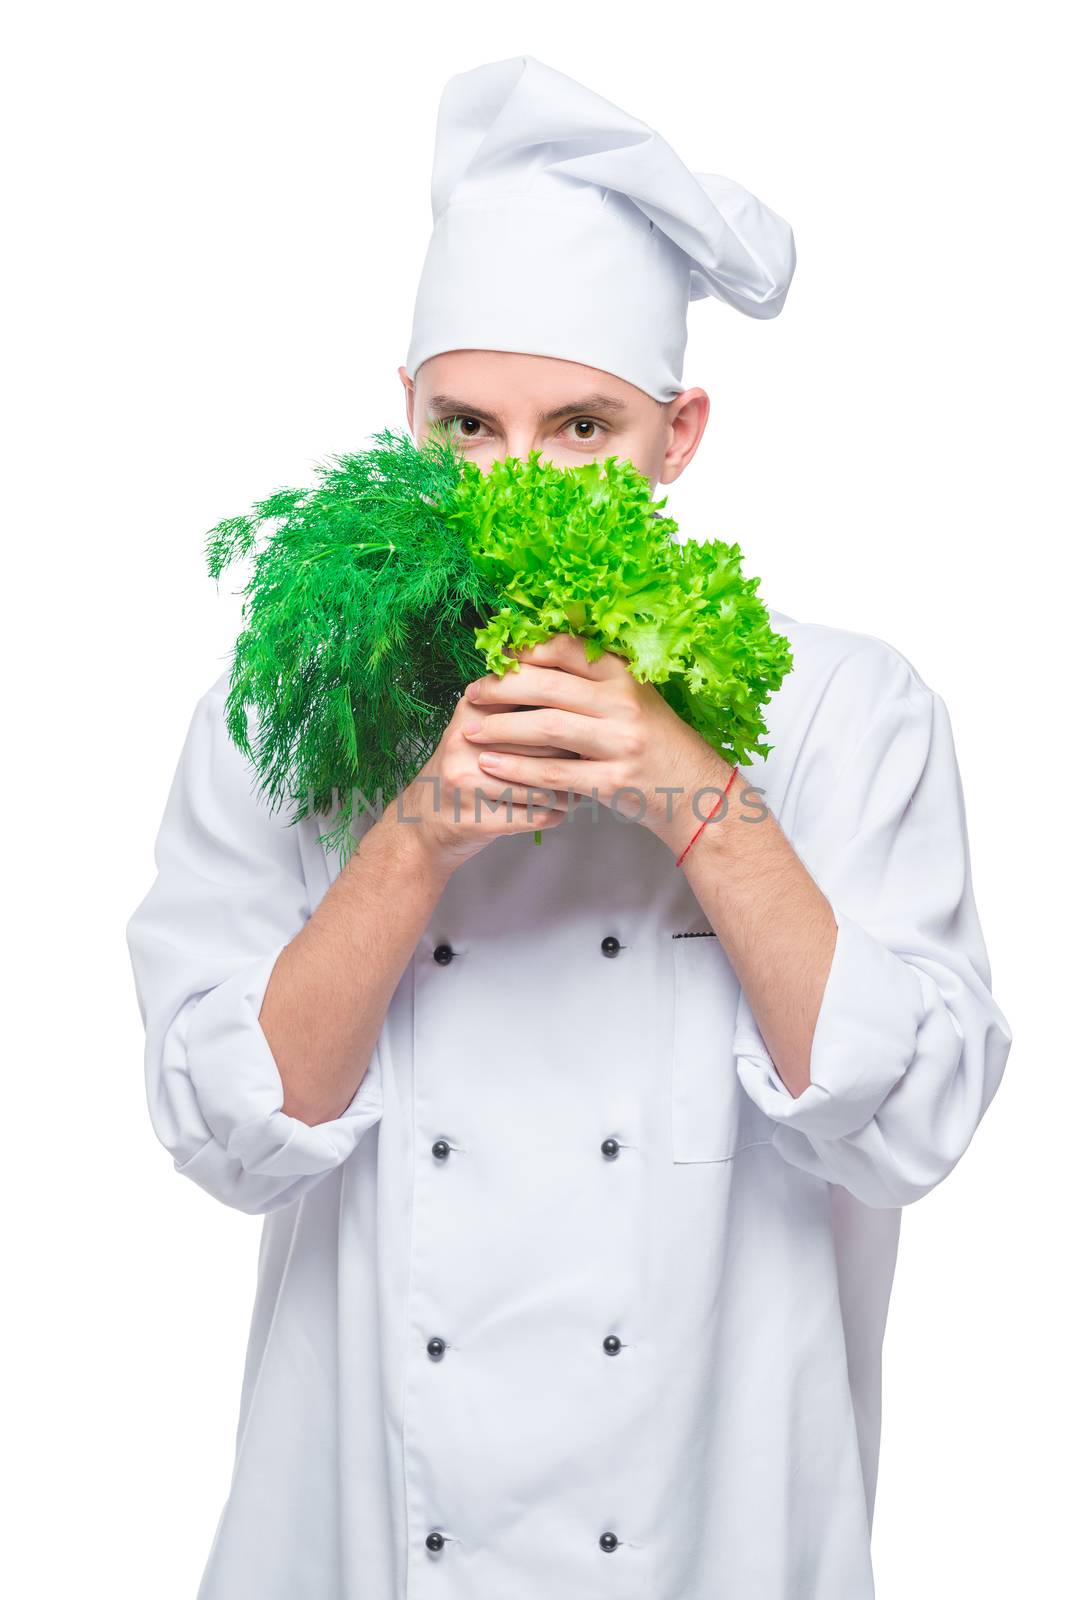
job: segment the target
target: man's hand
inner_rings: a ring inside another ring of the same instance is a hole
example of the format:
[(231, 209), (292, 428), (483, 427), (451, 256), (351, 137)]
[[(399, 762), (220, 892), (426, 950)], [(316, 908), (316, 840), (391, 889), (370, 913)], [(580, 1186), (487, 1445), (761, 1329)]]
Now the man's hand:
[[(647, 827), (678, 854), (704, 818), (715, 808), (732, 770), (703, 737), (680, 718), (651, 683), (638, 683), (623, 657), (608, 651), (593, 663), (587, 661), (583, 639), (563, 632), (516, 653), (520, 666), (499, 679), (493, 674), (468, 686), (461, 704), (460, 726), (484, 778), (526, 788), (561, 790), (591, 797)], [(560, 759), (535, 746), (556, 746), (575, 753), (579, 760)], [(516, 701), (529, 709), (515, 710)]]
[[(544, 786), (535, 792), (526, 782), (502, 781), (479, 764), (482, 750), (574, 761), (573, 751), (542, 739), (534, 741), (519, 700), (504, 694), (492, 709), (492, 715), (479, 711), (485, 730), (478, 748), (469, 741), (463, 729), (474, 719), (466, 694), (459, 699), (450, 722), (434, 752), (415, 779), (398, 795), (400, 829), (434, 870), (450, 872), (498, 836), (549, 828), (567, 819), (566, 796)], [(524, 744), (510, 743), (506, 721), (523, 726)]]

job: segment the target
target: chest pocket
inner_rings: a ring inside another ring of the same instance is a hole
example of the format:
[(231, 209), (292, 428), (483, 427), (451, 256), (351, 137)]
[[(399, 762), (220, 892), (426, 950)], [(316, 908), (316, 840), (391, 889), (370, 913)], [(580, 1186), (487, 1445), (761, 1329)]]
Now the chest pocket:
[(671, 1070), (672, 1151), (674, 1163), (727, 1161), (749, 1145), (767, 1142), (770, 1133), (767, 1120), (742, 1089), (731, 1050), (740, 991), (738, 980), (716, 936), (699, 934), (672, 937), (674, 1000)]

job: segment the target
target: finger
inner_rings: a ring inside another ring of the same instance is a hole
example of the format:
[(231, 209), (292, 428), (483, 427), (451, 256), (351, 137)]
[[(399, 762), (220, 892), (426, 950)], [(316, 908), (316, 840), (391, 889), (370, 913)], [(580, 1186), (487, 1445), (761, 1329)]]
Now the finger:
[(465, 696), (466, 708), (476, 713), (493, 710), (504, 704), (523, 708), (556, 707), (589, 716), (605, 715), (604, 690), (599, 686), (607, 680), (570, 671), (563, 666), (554, 667), (523, 663), (500, 679), (492, 674), (468, 686)]
[(476, 783), (471, 792), (472, 798), (476, 795), (480, 796), (484, 805), (487, 801), (502, 802), (510, 796), (514, 807), (526, 808), (528, 801), (535, 810), (540, 807), (559, 808), (567, 805), (567, 789), (538, 785), (529, 785), (501, 780), (492, 775), (480, 772)]
[(501, 686), (502, 697), (507, 697), (512, 686), (517, 680), (519, 667), (534, 666), (567, 671), (578, 677), (596, 681), (617, 676), (620, 670), (627, 671), (628, 667), (623, 657), (611, 651), (605, 651), (594, 661), (588, 660), (586, 650), (587, 640), (581, 636), (560, 632), (546, 640), (520, 649), (505, 645), (503, 653), (519, 664), (515, 667), (509, 666), (501, 675), (493, 671), (465, 686), (465, 696), (470, 698), (475, 690), (488, 683)]
[(486, 774), (512, 784), (521, 784), (535, 788), (557, 789), (574, 794), (590, 796), (594, 788), (607, 790), (609, 769), (604, 762), (584, 760), (569, 762), (555, 758), (546, 759), (520, 755), (503, 754), (491, 750), (478, 752), (479, 767)]
[[(493, 708), (480, 706), (463, 713), (460, 704), (454, 719), (462, 730), (466, 732), (464, 717), (469, 721), (482, 721), (484, 728), (490, 719), (493, 724), (493, 747), (498, 748), (497, 732), (498, 728), (497, 718), (505, 714), (516, 714), (538, 708), (526, 708), (516, 704), (506, 703), (502, 705), (495, 703)], [(521, 744), (520, 753), (543, 755), (577, 756), (578, 751), (547, 739), (535, 745)], [(529, 730), (524, 728), (524, 741)]]
[(578, 752), (562, 747), (550, 745), (539, 746), (517, 745), (495, 740), (489, 747), (480, 747), (473, 744), (472, 748), (477, 755), (479, 748), (490, 748), (496, 752), (550, 758), (570, 759), (577, 760), (582, 758)]
[(581, 676), (597, 679), (609, 678), (618, 674), (620, 668), (628, 670), (626, 660), (618, 654), (598, 645), (600, 652), (594, 660), (589, 659), (586, 647), (592, 642), (580, 633), (560, 631), (543, 641), (508, 652), (521, 663), (562, 668)]
[(473, 806), (484, 816), (501, 816), (506, 818), (508, 814), (507, 800), (511, 797), (512, 816), (521, 815), (526, 818), (529, 804), (530, 813), (535, 815), (540, 811), (556, 811), (569, 809), (567, 791), (543, 787), (502, 782), (482, 772), (471, 797)]
[(523, 711), (499, 713), (484, 717), (475, 728), (476, 716), (461, 726), (465, 739), (475, 748), (501, 749), (505, 745), (519, 745), (521, 754), (539, 755), (537, 746), (567, 749), (586, 759), (608, 759), (613, 753), (611, 725), (605, 720), (554, 708), (529, 708)]
[(567, 812), (544, 809), (535, 809), (528, 820), (525, 812), (513, 818), (512, 826), (505, 832), (501, 833), (497, 837), (509, 837), (514, 835), (554, 828), (567, 821)]
[(476, 710), (468, 698), (466, 693), (458, 698), (453, 710), (451, 720), (453, 725), (462, 725), (465, 718), (476, 716), (480, 717), (505, 711), (512, 712), (522, 710), (522, 704), (519, 700), (494, 702), (492, 709), (488, 704), (480, 704)]
[[(472, 690), (478, 685), (483, 683), (485, 679), (479, 678), (466, 685), (463, 692), (458, 698), (454, 707), (454, 713), (460, 713), (468, 709)], [(502, 709), (518, 709), (522, 702), (518, 697), (514, 697), (510, 702), (505, 695), (499, 703)]]

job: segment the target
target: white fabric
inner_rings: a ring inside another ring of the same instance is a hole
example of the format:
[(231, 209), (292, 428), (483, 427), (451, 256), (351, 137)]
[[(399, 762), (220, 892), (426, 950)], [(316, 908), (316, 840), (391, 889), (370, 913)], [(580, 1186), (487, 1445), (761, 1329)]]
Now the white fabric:
[(413, 379), (423, 361), (446, 350), (470, 348), (518, 351), (582, 363), (616, 375), (663, 401), (681, 392), (688, 301), (713, 295), (753, 318), (773, 318), (782, 308), (797, 260), (792, 231), (784, 219), (728, 177), (690, 171), (659, 133), (565, 75), (526, 55), (483, 65), (448, 79), (439, 106), (431, 191), (433, 228), (417, 292), (406, 366)]
[(157, 878), (127, 926), (145, 1032), (148, 1102), (155, 1131), (181, 1171), (226, 1205), (262, 1216), (262, 1240), (232, 1483), (204, 1574), (199, 1600), (668, 1600), (863, 1600), (871, 1595), (870, 1538), (880, 1427), (880, 1354), (902, 1207), (931, 1190), (961, 1158), (1001, 1079), (1012, 1035), (996, 1003), (972, 890), (964, 811), (947, 707), (896, 650), (872, 637), (772, 614), (794, 649), (795, 669), (767, 707), (772, 755), (745, 770), (833, 904), (838, 938), (816, 1030), (809, 1087), (794, 1099), (779, 1079), (737, 980), (672, 854), (640, 825), (588, 804), (556, 829), (494, 841), (452, 877), (394, 993), (370, 1068), (343, 1116), (314, 1128), (283, 1115), (281, 1082), (256, 1016), (274, 958), (316, 907), (338, 867), (317, 842), (323, 818), (290, 825), (255, 799), (255, 779), (224, 733), (225, 677), (198, 701), (159, 832)]

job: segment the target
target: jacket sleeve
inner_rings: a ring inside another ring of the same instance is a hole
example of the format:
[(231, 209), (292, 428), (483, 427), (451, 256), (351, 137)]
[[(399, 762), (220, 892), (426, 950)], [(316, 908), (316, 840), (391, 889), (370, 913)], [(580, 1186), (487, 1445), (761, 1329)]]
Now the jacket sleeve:
[(992, 998), (988, 958), (974, 900), (963, 794), (947, 707), (911, 670), (874, 710), (849, 759), (814, 775), (793, 845), (831, 905), (837, 926), (835, 949), (815, 1028), (808, 1086), (795, 1098), (780, 1079), (743, 991), (739, 1002), (734, 1043), (736, 1066), (743, 1089), (775, 1125), (771, 1142), (791, 1165), (845, 1188), (871, 1207), (897, 1207), (921, 1197), (947, 1176), (965, 1151), (1001, 1080), (1012, 1038), (1008, 1022)]
[(297, 832), (284, 809), (272, 813), (256, 795), (257, 775), (229, 738), (224, 719), (226, 683), (221, 677), (195, 707), (166, 804), (155, 847), (156, 879), (126, 925), (126, 935), (145, 1034), (145, 1076), (150, 1116), (155, 1131), (180, 1171), (228, 1206), (250, 1213), (265, 1213), (292, 1202), (341, 1164), (382, 1114), (382, 1078), (378, 1044), (350, 1104), (337, 1119), (311, 1126), (282, 1112), (283, 1084), (257, 1017), (277, 957), (311, 915)]

